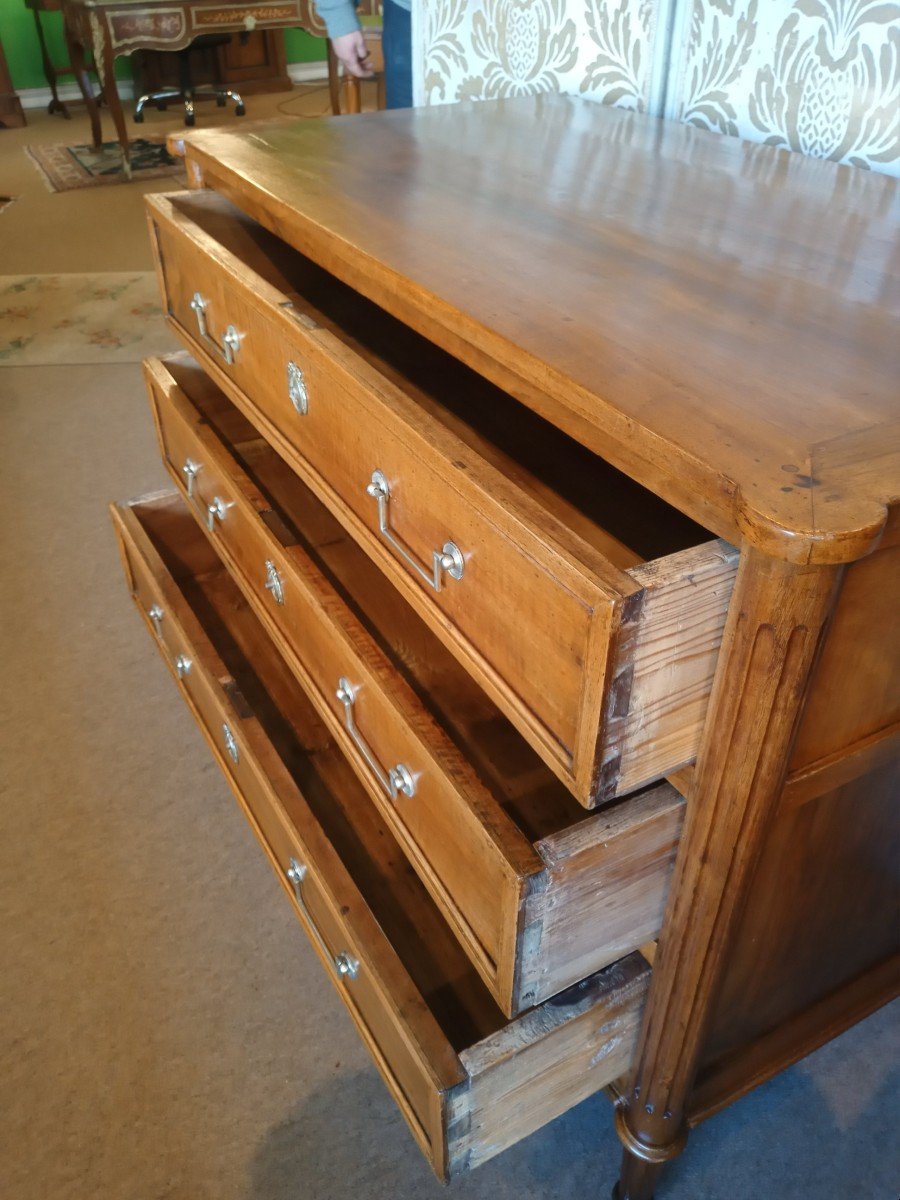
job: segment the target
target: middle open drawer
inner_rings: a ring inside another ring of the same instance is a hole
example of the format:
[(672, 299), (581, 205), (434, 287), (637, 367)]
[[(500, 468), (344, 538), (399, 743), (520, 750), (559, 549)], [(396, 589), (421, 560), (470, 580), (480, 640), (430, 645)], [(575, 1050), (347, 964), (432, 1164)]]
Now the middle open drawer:
[(665, 782), (588, 815), (334, 518), (189, 357), (180, 355), (144, 364), (165, 463), (208, 537), (317, 709), (504, 1011), (513, 1016), (635, 949), (658, 934), (683, 811), (682, 797)]

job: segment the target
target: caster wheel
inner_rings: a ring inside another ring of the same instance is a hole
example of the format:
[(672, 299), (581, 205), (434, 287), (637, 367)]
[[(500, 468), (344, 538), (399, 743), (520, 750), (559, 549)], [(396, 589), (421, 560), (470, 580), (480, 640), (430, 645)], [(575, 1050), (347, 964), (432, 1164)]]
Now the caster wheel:
[(226, 98), (220, 95), (216, 95), (216, 105), (220, 108), (224, 108), (226, 104)]
[(135, 112), (133, 118), (133, 119), (136, 124), (140, 124), (144, 122), (144, 117), (143, 112)]
[(236, 116), (241, 117), (245, 115), (246, 110), (244, 104), (239, 104), (241, 105), (236, 106), (235, 113)]
[(194, 114), (190, 114), (185, 116), (184, 122), (185, 126), (192, 127), (196, 126), (196, 118)]
[(164, 104), (159, 103), (155, 106), (158, 112), (166, 112), (168, 107)]

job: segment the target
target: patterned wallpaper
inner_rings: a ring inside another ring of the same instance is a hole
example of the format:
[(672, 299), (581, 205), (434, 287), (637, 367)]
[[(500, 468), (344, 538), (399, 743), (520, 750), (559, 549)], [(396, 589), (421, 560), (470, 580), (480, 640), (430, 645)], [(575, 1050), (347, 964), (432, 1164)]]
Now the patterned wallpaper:
[(555, 90), (584, 95), (601, 102), (659, 113), (710, 129), (900, 176), (900, 2), (885, 0), (418, 0), (414, 7), (415, 102), (433, 104)]
[(900, 4), (875, 0), (693, 0), (673, 48), (667, 114), (707, 128), (826, 158), (900, 174)]
[(654, 52), (659, 19), (669, 0), (418, 0), (415, 17), (417, 103), (428, 104), (512, 96), (551, 90), (584, 94), (599, 101), (645, 110), (659, 102), (652, 94)]

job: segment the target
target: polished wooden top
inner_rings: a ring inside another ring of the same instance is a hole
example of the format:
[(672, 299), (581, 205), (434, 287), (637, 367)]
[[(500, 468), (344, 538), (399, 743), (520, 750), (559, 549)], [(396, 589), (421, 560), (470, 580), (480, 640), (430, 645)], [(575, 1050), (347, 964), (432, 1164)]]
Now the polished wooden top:
[(298, 248), (716, 532), (794, 561), (848, 561), (865, 553), (900, 526), (900, 187), (892, 179), (568, 97), (542, 96), (331, 120), (265, 124), (241, 133), (222, 128), (190, 134), (186, 151), (206, 180)]

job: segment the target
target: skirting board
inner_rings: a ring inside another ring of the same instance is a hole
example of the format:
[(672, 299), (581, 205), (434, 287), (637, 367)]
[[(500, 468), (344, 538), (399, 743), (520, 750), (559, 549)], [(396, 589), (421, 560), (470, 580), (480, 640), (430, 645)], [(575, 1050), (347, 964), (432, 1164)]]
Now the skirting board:
[[(289, 64), (286, 71), (294, 84), (303, 84), (327, 81), (327, 65), (324, 59), (320, 61)], [(24, 109), (46, 108), (53, 97), (48, 86), (42, 88), (18, 89), (18, 94)], [(75, 83), (58, 84), (57, 91), (60, 99), (64, 102), (77, 102), (82, 100), (80, 89)], [(132, 80), (123, 79), (117, 82), (117, 88), (122, 101), (134, 99), (134, 86)]]

